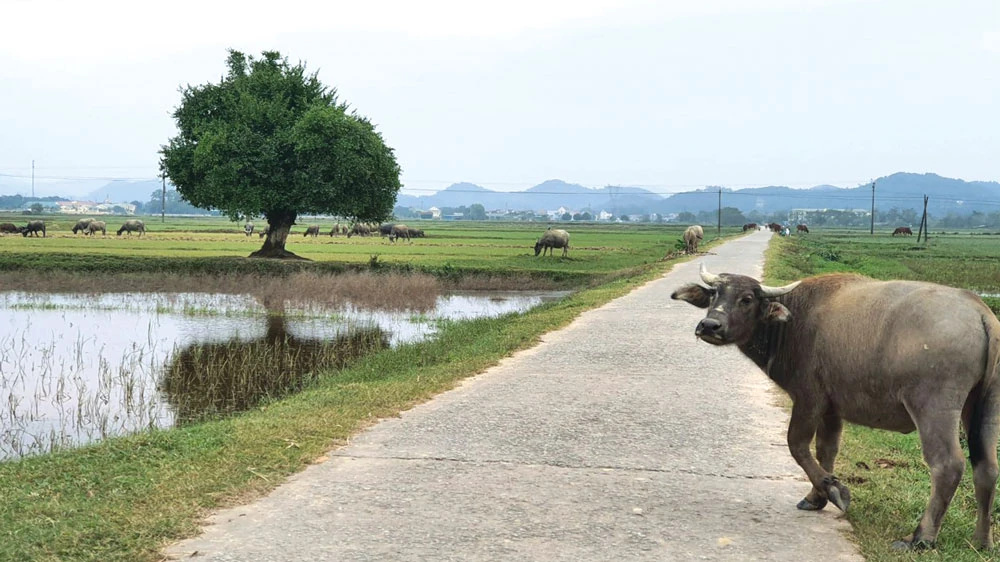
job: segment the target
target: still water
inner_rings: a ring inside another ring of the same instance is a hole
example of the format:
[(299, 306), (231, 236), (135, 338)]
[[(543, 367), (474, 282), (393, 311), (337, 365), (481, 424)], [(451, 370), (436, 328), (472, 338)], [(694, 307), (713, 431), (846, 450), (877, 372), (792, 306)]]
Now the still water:
[(0, 460), (41, 453), (153, 427), (166, 427), (251, 407), (263, 398), (284, 395), (308, 384), (315, 372), (343, 366), (358, 357), (381, 349), (433, 337), (441, 321), (497, 316), (527, 310), (543, 302), (562, 298), (566, 292), (481, 292), (440, 296), (432, 310), (387, 312), (346, 307), (335, 310), (286, 309), (283, 314), (268, 313), (252, 296), (234, 295), (121, 293), (92, 295), (12, 293), (0, 294)]

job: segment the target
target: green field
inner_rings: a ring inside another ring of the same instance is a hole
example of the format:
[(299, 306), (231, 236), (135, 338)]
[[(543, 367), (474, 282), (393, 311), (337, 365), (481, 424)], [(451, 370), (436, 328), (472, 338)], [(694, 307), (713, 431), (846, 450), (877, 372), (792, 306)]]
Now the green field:
[[(373, 260), (382, 265), (426, 270), (432, 272), (486, 273), (511, 276), (520, 274), (561, 276), (574, 283), (657, 262), (675, 250), (684, 228), (676, 225), (582, 224), (553, 224), (571, 233), (569, 257), (534, 257), (533, 246), (548, 224), (535, 223), (408, 221), (408, 225), (424, 229), (426, 237), (409, 242), (390, 243), (386, 238), (326, 236), (336, 221), (301, 219), (288, 238), (287, 249), (316, 263), (313, 267), (368, 266)], [(115, 236), (114, 232), (124, 219), (109, 221), (110, 235), (90, 237), (70, 232), (76, 218), (45, 216), (49, 236), (42, 238), (9, 235), (0, 237), (0, 270), (25, 269), (63, 269), (75, 271), (116, 272), (174, 270), (256, 271), (262, 268), (283, 266), (242, 259), (261, 246), (262, 241), (256, 234), (247, 239), (241, 225), (224, 218), (172, 218), (161, 224), (158, 218), (148, 218), (146, 236)], [(319, 224), (324, 235), (315, 238), (302, 236), (307, 224)], [(0, 220), (23, 224), (29, 217), (0, 215)], [(722, 234), (734, 234), (740, 230), (729, 227)], [(705, 238), (712, 239), (715, 233), (711, 228)], [(309, 267), (299, 264), (288, 267)]]
[[(904, 435), (847, 424), (836, 472), (852, 489), (852, 503), (847, 517), (854, 527), (854, 537), (868, 561), (911, 559), (926, 560), (970, 561), (993, 560), (996, 553), (976, 551), (970, 544), (975, 522), (975, 503), (970, 466), (945, 518), (936, 549), (928, 552), (901, 554), (890, 550), (890, 543), (909, 534), (916, 526), (929, 498), (930, 486), (928, 470), (922, 458), (919, 439), (916, 433)], [(872, 236), (866, 231), (824, 231), (818, 229), (809, 235), (775, 239), (769, 251), (765, 277), (768, 283), (780, 284), (812, 275), (838, 271), (851, 271), (882, 279), (907, 279), (929, 281), (994, 294), (1000, 293), (1000, 236), (968, 232), (932, 235), (929, 244), (917, 243), (914, 237), (892, 239), (887, 232)], [(994, 311), (998, 311), (998, 299), (987, 299)]]

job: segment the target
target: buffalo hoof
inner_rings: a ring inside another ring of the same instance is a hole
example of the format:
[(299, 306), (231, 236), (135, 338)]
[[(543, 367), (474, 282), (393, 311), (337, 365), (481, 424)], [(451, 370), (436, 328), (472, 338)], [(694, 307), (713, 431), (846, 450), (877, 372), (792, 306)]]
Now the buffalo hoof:
[(828, 503), (826, 499), (820, 499), (818, 502), (814, 503), (810, 501), (806, 498), (804, 498), (797, 504), (796, 508), (800, 510), (811, 511), (818, 511), (824, 509), (827, 504)]
[(834, 476), (829, 476), (824, 480), (826, 494), (829, 500), (844, 513), (848, 510), (850, 503), (850, 490), (844, 485)]
[(891, 546), (894, 551), (918, 551), (929, 550), (935, 548), (935, 543), (932, 541), (918, 540), (916, 541), (903, 539), (905, 540), (894, 541)]

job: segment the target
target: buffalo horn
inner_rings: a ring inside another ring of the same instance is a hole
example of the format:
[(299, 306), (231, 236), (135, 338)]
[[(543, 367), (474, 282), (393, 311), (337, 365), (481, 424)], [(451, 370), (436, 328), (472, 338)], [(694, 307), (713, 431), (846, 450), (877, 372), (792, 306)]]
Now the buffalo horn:
[(709, 273), (703, 261), (700, 266), (700, 274), (701, 278), (707, 285), (712, 286), (716, 285), (720, 280), (720, 275)]
[(788, 293), (797, 287), (802, 281), (797, 281), (781, 287), (771, 287), (763, 285), (760, 286), (760, 293), (763, 298), (772, 298), (781, 296)]

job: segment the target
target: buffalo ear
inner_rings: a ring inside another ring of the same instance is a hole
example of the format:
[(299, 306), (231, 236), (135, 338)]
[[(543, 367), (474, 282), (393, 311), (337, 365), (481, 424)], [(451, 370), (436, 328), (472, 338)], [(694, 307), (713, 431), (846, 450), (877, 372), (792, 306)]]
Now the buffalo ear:
[(785, 306), (777, 302), (770, 302), (766, 317), (766, 321), (771, 322), (786, 322), (791, 319), (791, 313)]
[(671, 298), (675, 300), (683, 300), (699, 308), (708, 308), (711, 300), (712, 291), (697, 284), (689, 284), (680, 288), (671, 294)]

